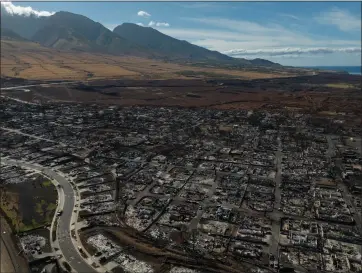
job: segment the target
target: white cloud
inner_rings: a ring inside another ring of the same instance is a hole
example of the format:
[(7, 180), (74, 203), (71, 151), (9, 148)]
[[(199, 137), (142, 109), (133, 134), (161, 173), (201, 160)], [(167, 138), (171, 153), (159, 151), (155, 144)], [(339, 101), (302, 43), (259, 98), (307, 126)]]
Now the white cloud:
[(148, 26), (153, 27), (168, 27), (171, 25), (168, 23), (164, 22), (160, 22), (150, 21), (148, 25)]
[(279, 13), (279, 16), (284, 17), (295, 20), (298, 20), (299, 22), (300, 18), (299, 17), (291, 14)]
[[(161, 28), (160, 31), (165, 34), (216, 51), (225, 52), (234, 50), (233, 57), (252, 58), (259, 58), (272, 59), (277, 62), (287, 65), (360, 65), (360, 58), (355, 55), (360, 55), (361, 49), (360, 37), (358, 35), (351, 39), (341, 39), (320, 35), (314, 35), (307, 32), (308, 28), (302, 32), (297, 30), (291, 25), (285, 27), (276, 25), (262, 25), (255, 23), (249, 21), (247, 25), (253, 27), (253, 31), (243, 27), (240, 21), (231, 21), (226, 19), (219, 21), (222, 23), (217, 25), (216, 20), (210, 21), (203, 20), (205, 26), (185, 28)], [(243, 49), (238, 52), (234, 49)]]
[(276, 56), (282, 56), (287, 55), (285, 56), (296, 55), (320, 55), (336, 53), (361, 54), (361, 48), (356, 47), (346, 48), (329, 48), (323, 47), (325, 48), (319, 47), (321, 48), (285, 48), (263, 49), (235, 49), (223, 52), (225, 54), (232, 56), (244, 56), (253, 55)]
[(286, 30), (283, 26), (275, 25), (264, 26), (254, 22), (242, 20), (235, 20), (224, 18), (210, 18), (183, 18), (183, 19), (196, 22), (215, 27), (222, 29), (225, 29), (247, 33), (251, 33), (256, 34), (254, 33), (276, 32), (284, 31)]
[(14, 5), (12, 2), (1, 2), (2, 11), (4, 9), (8, 14), (15, 15), (27, 16), (31, 16), (31, 15), (39, 17), (42, 16), (50, 16), (54, 14), (54, 12), (44, 11), (40, 11), (36, 10), (29, 6), (27, 7)]
[(145, 11), (138, 11), (137, 15), (141, 17), (147, 17), (147, 18), (151, 16), (152, 15)]
[(193, 43), (213, 50), (222, 51), (226, 51), (240, 48), (245, 49), (266, 48), (264, 49), (291, 47), (298, 48), (311, 47), (360, 47), (360, 40), (333, 40), (329, 38), (318, 37), (318, 39), (306, 35), (294, 33), (285, 33), (282, 35), (276, 36), (272, 33), (267, 32), (258, 34), (246, 33), (242, 31), (232, 31), (212, 30), (205, 28), (165, 28), (160, 30), (165, 34), (179, 39), (186, 40)]
[(318, 23), (326, 25), (333, 25), (340, 29), (340, 30), (348, 32), (351, 31), (361, 30), (361, 14), (360, 16), (356, 16), (347, 11), (337, 8), (333, 8), (328, 11), (323, 12), (314, 18)]
[[(233, 20), (226, 18), (182, 18), (185, 20), (196, 22), (199, 27), (161, 29), (162, 32), (176, 38), (186, 40), (192, 43), (209, 49), (227, 53), (234, 57), (255, 58), (271, 58), (276, 61), (286, 64), (309, 65), (354, 65), (360, 62), (360, 58), (355, 55), (361, 55), (361, 49), (360, 34), (356, 34), (352, 39), (341, 39), (336, 35), (331, 37), (321, 34), (317, 35), (309, 31), (310, 24), (304, 24), (300, 17), (290, 14), (279, 14), (279, 16), (284, 16), (298, 23), (299, 28), (292, 24), (282, 25), (266, 21), (262, 23), (244, 20)], [(358, 27), (360, 30), (360, 20)]]
[(135, 23), (140, 26), (144, 26), (144, 24), (142, 23)]
[(200, 46), (203, 46), (215, 50), (224, 51), (241, 48), (244, 49), (253, 49), (257, 48), (264, 49), (283, 48), (287, 47), (292, 48), (314, 48), (319, 47), (323, 48), (338, 47), (360, 47), (360, 36), (356, 35), (353, 40), (339, 40), (321, 35), (315, 35), (308, 33), (308, 29), (296, 29), (293, 25), (284, 26), (276, 24), (262, 24), (254, 22), (242, 20), (232, 20), (225, 18), (183, 18), (186, 20), (202, 23), (206, 27), (202, 28), (181, 28), (163, 29), (162, 32), (168, 35), (181, 39), (187, 40)]

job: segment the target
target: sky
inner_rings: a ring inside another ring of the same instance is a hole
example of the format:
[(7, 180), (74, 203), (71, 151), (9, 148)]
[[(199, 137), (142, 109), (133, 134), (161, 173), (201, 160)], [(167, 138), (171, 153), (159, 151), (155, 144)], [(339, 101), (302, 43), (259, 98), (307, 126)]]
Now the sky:
[(111, 30), (118, 25), (124, 22), (129, 22), (152, 27), (167, 35), (213, 50), (217, 50), (230, 56), (250, 59), (255, 58), (264, 58), (283, 65), (302, 66), (361, 66), (361, 2), (355, 2), (56, 2), (48, 1), (46, 2), (24, 2), (0, 3), (7, 6), (7, 12), (42, 15), (50, 15), (54, 12), (63, 10), (84, 15), (102, 24)]

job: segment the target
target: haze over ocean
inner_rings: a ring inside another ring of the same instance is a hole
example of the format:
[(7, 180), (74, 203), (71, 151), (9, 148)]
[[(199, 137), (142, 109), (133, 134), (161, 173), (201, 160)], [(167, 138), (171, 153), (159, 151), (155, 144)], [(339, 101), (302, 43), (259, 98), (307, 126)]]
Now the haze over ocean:
[(361, 66), (304, 66), (305, 68), (309, 68), (325, 70), (340, 71), (344, 71), (349, 73), (350, 74), (361, 75)]

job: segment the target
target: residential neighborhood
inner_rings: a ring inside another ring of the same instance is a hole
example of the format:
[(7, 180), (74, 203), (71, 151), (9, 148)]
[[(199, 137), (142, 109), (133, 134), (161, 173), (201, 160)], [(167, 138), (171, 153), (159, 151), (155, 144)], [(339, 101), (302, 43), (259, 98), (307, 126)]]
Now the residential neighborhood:
[[(41, 197), (38, 202), (40, 207), (29, 213), (44, 215), (49, 218), (46, 226), (40, 224), (38, 229), (27, 231), (26, 225), (19, 225), (19, 246), (28, 260), (33, 272), (149, 272), (193, 273), (202, 272), (360, 272), (362, 268), (362, 207), (361, 203), (362, 183), (361, 127), (350, 125), (347, 116), (338, 115), (344, 126), (335, 123), (335, 119), (327, 116), (321, 121), (312, 114), (279, 110), (223, 110), (196, 108), (160, 107), (128, 107), (58, 103), (44, 105), (24, 103), (1, 97), (1, 189), (15, 189), (30, 180), (36, 188), (38, 179), (54, 193), (54, 210), (47, 199)], [(1, 197), (2, 205), (15, 202), (5, 191)], [(8, 218), (24, 217), (9, 206)], [(50, 212), (41, 213), (46, 201)]]

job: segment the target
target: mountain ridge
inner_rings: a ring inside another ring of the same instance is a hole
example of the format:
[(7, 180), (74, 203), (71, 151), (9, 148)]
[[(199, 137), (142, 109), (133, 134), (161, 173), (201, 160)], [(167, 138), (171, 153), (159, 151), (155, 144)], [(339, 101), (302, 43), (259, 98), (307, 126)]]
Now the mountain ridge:
[(118, 26), (111, 31), (100, 23), (94, 21), (86, 16), (64, 11), (60, 11), (48, 17), (25, 16), (4, 14), (2, 9), (1, 26), (10, 30), (22, 37), (36, 42), (44, 46), (59, 49), (104, 53), (118, 55), (126, 55), (143, 57), (183, 63), (216, 64), (231, 65), (235, 67), (261, 66), (266, 67), (281, 66), (270, 61), (261, 59), (249, 60), (241, 58), (234, 58), (221, 53), (217, 51), (213, 51), (167, 35), (151, 27), (144, 27), (131, 23), (124, 23)]
[(147, 47), (160, 54), (164, 55), (166, 59), (174, 60), (181, 59), (189, 61), (211, 60), (224, 61), (234, 61), (234, 58), (228, 56), (216, 51), (212, 51), (185, 41), (177, 39), (162, 33), (154, 28), (140, 26), (136, 24), (128, 23), (124, 23), (114, 28), (113, 32), (124, 38), (142, 46)]
[(3, 27), (1, 27), (1, 39), (6, 40), (24, 41), (27, 41), (27, 39), (23, 37), (11, 30)]
[(33, 35), (32, 40), (38, 42), (42, 45), (59, 49), (65, 48), (70, 49), (99, 52), (113, 54), (135, 54), (141, 56), (148, 54), (148, 50), (132, 43), (115, 34), (98, 22), (96, 22), (82, 15), (75, 14), (68, 12), (61, 11), (54, 14), (54, 15), (47, 17), (44, 21), (44, 25)]

